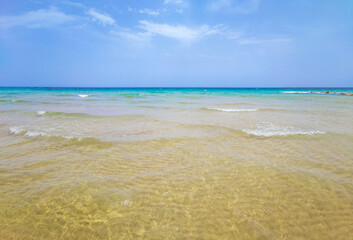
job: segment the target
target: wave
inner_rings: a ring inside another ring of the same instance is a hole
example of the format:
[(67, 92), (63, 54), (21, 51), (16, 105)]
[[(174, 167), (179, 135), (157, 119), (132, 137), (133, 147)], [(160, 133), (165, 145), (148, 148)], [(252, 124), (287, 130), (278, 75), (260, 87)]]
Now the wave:
[(21, 100), (14, 99), (12, 100), (0, 100), (0, 104), (1, 102), (8, 103), (22, 103), (27, 102), (29, 101)]
[(206, 108), (205, 110), (221, 111), (224, 112), (252, 112), (260, 110), (258, 109), (231, 109), (215, 108)]
[(248, 138), (251, 137), (264, 137), (268, 138), (283, 137), (283, 138), (288, 137), (301, 136), (306, 137), (314, 135), (326, 135), (332, 133), (327, 133), (323, 131), (317, 130), (308, 130), (300, 129), (292, 127), (276, 127), (272, 125), (263, 126), (252, 129), (239, 129), (226, 126), (215, 125), (201, 124), (182, 124), (183, 127), (193, 129), (200, 129), (205, 130), (208, 132), (216, 132), (219, 134), (227, 134), (227, 138), (229, 137), (233, 138), (244, 137)]
[(167, 107), (157, 106), (138, 106), (139, 108), (152, 109), (166, 109), (164, 110), (169, 109), (173, 109), (171, 107)]
[(39, 115), (43, 115), (47, 112), (45, 111), (37, 111), (37, 114)]
[(200, 110), (213, 111), (232, 112), (290, 112), (309, 113), (313, 113), (313, 111), (302, 109), (293, 109), (275, 108), (251, 108), (247, 109), (243, 108), (244, 109), (238, 108), (232, 109), (234, 108), (203, 108)]
[(312, 92), (309, 91), (283, 91), (280, 93), (289, 94), (307, 94)]
[(36, 116), (49, 117), (70, 117), (75, 118), (73, 117), (80, 118), (102, 118), (117, 119), (124, 120), (135, 119), (139, 119), (147, 117), (149, 115), (139, 114), (131, 114), (111, 115), (97, 115), (85, 113), (74, 112), (70, 113), (64, 112), (52, 112), (40, 110), (36, 111), (38, 112), (27, 112), (33, 116), (34, 113)]
[(237, 102), (231, 103), (233, 102), (229, 102), (227, 103), (223, 103), (218, 105), (221, 106), (245, 106), (243, 105), (250, 106), (255, 106), (258, 104), (250, 103), (241, 102)]
[(21, 110), (0, 110), (0, 113), (16, 113), (21, 112)]
[(298, 135), (311, 135), (320, 134), (324, 134), (327, 132), (316, 130), (307, 130), (299, 129), (292, 127), (281, 127), (275, 126), (272, 124), (265, 124), (263, 125), (258, 125), (257, 128), (253, 129), (241, 129), (241, 131), (250, 135), (261, 136), (269, 137), (274, 136), (279, 136)]
[(65, 104), (67, 103), (53, 102), (34, 102), (35, 104), (50, 105), (56, 105)]
[(193, 104), (197, 104), (197, 102), (177, 102), (177, 104), (188, 104), (186, 105)]
[(88, 97), (90, 95), (84, 94), (79, 94), (78, 96), (82, 98)]
[(64, 135), (59, 133), (54, 130), (56, 129), (50, 128), (46, 129), (35, 127), (15, 126), (11, 126), (9, 129), (10, 133), (18, 135), (24, 135), (30, 137), (38, 137), (42, 136), (53, 137), (59, 137), (67, 139), (73, 139), (82, 140), (82, 137), (78, 136), (68, 135)]
[(84, 113), (74, 113), (58, 112), (49, 112), (41, 110), (40, 110), (36, 112), (38, 115), (45, 116), (58, 116), (75, 117), (87, 117), (91, 116), (91, 115)]
[(37, 137), (49, 138), (59, 140), (59, 141), (55, 143), (67, 147), (74, 147), (72, 146), (84, 147), (88, 146), (92, 149), (96, 148), (98, 150), (109, 148), (115, 145), (115, 142), (103, 141), (93, 137), (86, 137), (71, 135), (66, 135), (62, 133), (57, 132), (52, 128), (44, 129), (36, 127), (14, 126), (9, 127), (9, 132), (16, 135), (23, 136), (30, 138), (39, 138)]
[(131, 93), (127, 93), (129, 94), (120, 94), (116, 95), (116, 97), (121, 98), (129, 98), (127, 99), (132, 98), (145, 98), (149, 97), (145, 94), (141, 94), (137, 93), (135, 94)]
[(54, 96), (75, 96), (72, 94), (67, 93), (63, 93), (61, 94), (57, 94)]

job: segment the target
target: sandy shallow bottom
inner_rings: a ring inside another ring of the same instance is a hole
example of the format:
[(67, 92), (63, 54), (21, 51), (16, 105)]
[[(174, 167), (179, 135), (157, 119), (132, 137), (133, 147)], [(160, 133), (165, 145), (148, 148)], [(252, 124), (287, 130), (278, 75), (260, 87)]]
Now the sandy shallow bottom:
[[(22, 103), (14, 105), (6, 104), (0, 115), (0, 239), (351, 239), (353, 235), (353, 159), (352, 108), (347, 97), (331, 99), (324, 105), (321, 99), (306, 100), (304, 104), (299, 100), (284, 102), (272, 97), (259, 100), (245, 98), (200, 98), (194, 103), (186, 102), (178, 103), (173, 99), (161, 106), (161, 101), (146, 108), (146, 103), (130, 98), (119, 110), (125, 114), (93, 114), (104, 108), (79, 100), (73, 101), (77, 106), (58, 107), (53, 104)], [(271, 107), (282, 111), (222, 111), (206, 108), (233, 109), (265, 109)], [(110, 103), (104, 103), (105, 112), (112, 113)]]

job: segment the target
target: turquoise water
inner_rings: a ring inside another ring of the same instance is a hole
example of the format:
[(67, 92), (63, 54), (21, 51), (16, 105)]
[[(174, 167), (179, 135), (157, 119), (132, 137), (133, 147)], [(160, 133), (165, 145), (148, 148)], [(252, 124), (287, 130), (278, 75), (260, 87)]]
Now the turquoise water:
[(9, 239), (350, 239), (352, 235), (353, 215), (353, 96), (321, 94), (326, 91), (353, 93), (353, 89), (269, 89), (181, 88), (0, 88), (0, 239)]

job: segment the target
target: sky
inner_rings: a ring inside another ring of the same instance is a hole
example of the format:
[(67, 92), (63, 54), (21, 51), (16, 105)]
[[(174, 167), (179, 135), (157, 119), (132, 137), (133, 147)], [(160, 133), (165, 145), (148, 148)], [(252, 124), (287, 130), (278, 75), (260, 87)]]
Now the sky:
[(103, 0), (99, 1), (51, 0), (0, 0), (0, 86), (77, 87), (353, 87), (353, 0), (172, 0)]

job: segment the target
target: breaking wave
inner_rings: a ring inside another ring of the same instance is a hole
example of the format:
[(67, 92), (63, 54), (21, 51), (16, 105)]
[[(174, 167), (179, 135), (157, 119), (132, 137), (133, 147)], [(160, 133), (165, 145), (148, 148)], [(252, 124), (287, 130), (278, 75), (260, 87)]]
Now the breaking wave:
[(280, 93), (289, 94), (307, 94), (312, 92), (309, 91), (283, 91)]
[(204, 110), (212, 110), (216, 111), (229, 112), (252, 112), (260, 110), (258, 109), (231, 109), (215, 108), (207, 108)]
[(254, 129), (242, 129), (241, 131), (246, 133), (250, 135), (261, 136), (269, 137), (274, 136), (279, 136), (298, 135), (309, 135), (320, 134), (324, 134), (327, 132), (316, 130), (305, 130), (292, 127), (279, 127), (272, 124), (262, 124), (264, 125), (259, 125)]
[(42, 136), (53, 137), (59, 137), (67, 139), (73, 139), (82, 140), (82, 137), (78, 136), (70, 135), (65, 135), (60, 133), (51, 128), (46, 129), (35, 127), (15, 126), (11, 126), (9, 129), (10, 133), (18, 135), (24, 135), (30, 137), (38, 137)]
[(45, 111), (37, 111), (37, 114), (39, 115), (43, 115), (47, 112)]

